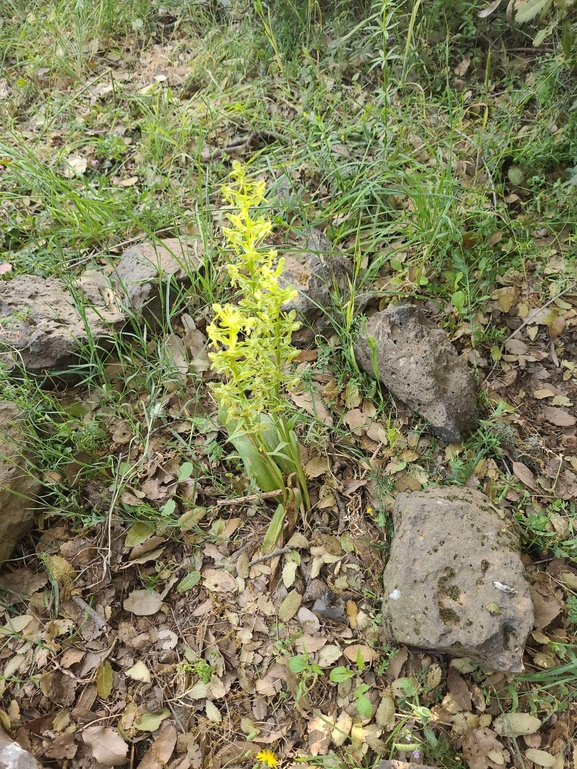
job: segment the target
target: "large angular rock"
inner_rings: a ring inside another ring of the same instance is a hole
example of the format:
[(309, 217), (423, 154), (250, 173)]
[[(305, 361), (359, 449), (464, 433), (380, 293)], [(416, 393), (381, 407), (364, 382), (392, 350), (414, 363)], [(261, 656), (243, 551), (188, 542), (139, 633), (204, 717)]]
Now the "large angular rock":
[(159, 317), (162, 310), (162, 301), (166, 299), (162, 286), (163, 281), (174, 279), (179, 286), (190, 282), (192, 274), (199, 268), (203, 254), (203, 248), (201, 239), (190, 240), (171, 238), (152, 244), (146, 242), (133, 246), (123, 253), (119, 262), (111, 277), (111, 282), (123, 305), (126, 309), (139, 313), (145, 308), (149, 317)]
[(448, 487), (398, 494), (393, 511), (395, 531), (389, 560), (384, 573), (383, 621), (386, 634), (391, 640), (414, 647), (469, 657), (492, 671), (520, 672), (525, 641), (533, 626), (534, 613), (529, 587), (524, 576), (524, 568), (518, 552), (519, 542), (506, 518), (494, 509), (485, 495), (478, 491), (460, 487)]
[(18, 409), (14, 404), (0, 400), (0, 563), (9, 558), (15, 545), (31, 528), (34, 514), (34, 500), (39, 488), (39, 482), (26, 468), (26, 452), (23, 445)]
[(41, 769), (41, 766), (33, 756), (16, 742), (11, 739), (0, 730), (0, 769)]
[(465, 360), (459, 357), (445, 332), (441, 329), (430, 327), (424, 315), (416, 308), (410, 305), (403, 305), (374, 314), (368, 321), (357, 338), (355, 351), (358, 363), (368, 374), (377, 378), (397, 397), (431, 423), (432, 431), (445, 442), (460, 443), (464, 434), (475, 426), (477, 417), (476, 390), (474, 378)]
[(337, 252), (330, 240), (321, 232), (313, 228), (307, 234), (300, 249), (283, 253), (285, 261), (280, 283), (282, 286), (291, 285), (298, 291), (298, 297), (283, 306), (284, 311), (296, 310), (297, 319), (304, 325), (292, 335), (293, 343), (304, 346), (314, 340), (315, 334), (333, 333), (334, 323), (330, 321), (334, 311), (335, 297), (339, 297), (343, 303), (350, 297), (350, 285), (353, 278), (353, 267), (350, 260)]
[(107, 305), (105, 297), (100, 296), (99, 305), (84, 304), (80, 295), (76, 300), (60, 279), (23, 275), (8, 281), (0, 281), (0, 362), (10, 369), (20, 365), (31, 373), (38, 374), (66, 367), (90, 337), (97, 340), (111, 335), (111, 329), (117, 329), (125, 320), (125, 315), (115, 307)]

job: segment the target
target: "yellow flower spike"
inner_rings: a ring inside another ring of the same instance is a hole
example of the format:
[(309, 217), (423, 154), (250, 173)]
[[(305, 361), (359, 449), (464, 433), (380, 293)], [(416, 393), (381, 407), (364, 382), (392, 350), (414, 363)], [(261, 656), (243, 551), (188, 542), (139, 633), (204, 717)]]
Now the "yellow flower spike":
[(278, 765), (278, 757), (272, 750), (264, 749), (256, 755), (256, 760), (262, 762), (265, 766), (272, 767), (275, 769)]

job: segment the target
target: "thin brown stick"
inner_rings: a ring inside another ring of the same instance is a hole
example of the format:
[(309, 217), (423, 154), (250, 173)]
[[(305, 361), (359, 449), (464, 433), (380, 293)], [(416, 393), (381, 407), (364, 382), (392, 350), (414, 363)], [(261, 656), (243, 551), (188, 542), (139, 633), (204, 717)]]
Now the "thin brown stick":
[(515, 336), (528, 325), (530, 325), (535, 317), (559, 298), (574, 289), (577, 285), (574, 283), (562, 291), (557, 294), (551, 299), (539, 308), (532, 312), (525, 322), (512, 332), (507, 339), (507, 341)]
[(249, 564), (249, 567), (251, 567), (262, 562), (269, 560), (284, 554), (291, 552), (295, 548), (288, 546), (284, 546), (286, 547), (276, 549), (268, 554), (252, 560)]
[(88, 604), (79, 596), (75, 595), (72, 597), (72, 601), (84, 612), (92, 619), (99, 629), (108, 629), (109, 627), (107, 622)]

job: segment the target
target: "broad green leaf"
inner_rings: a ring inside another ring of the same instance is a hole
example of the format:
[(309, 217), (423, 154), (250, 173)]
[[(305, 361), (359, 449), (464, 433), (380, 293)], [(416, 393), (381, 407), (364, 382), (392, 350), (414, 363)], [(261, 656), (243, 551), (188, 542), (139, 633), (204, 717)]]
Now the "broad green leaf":
[(425, 725), (421, 728), (423, 728), (423, 732), (427, 741), (432, 748), (436, 747), (438, 743), (437, 737), (429, 726)]
[(518, 6), (515, 21), (522, 24), (530, 21), (545, 10), (551, 3), (551, 0), (527, 0)]
[(538, 47), (551, 35), (557, 25), (556, 24), (552, 24), (538, 31), (533, 40), (533, 46)]
[(521, 169), (517, 166), (511, 166), (508, 171), (508, 175), (509, 179), (513, 185), (518, 186), (524, 181), (524, 175)]
[(347, 668), (343, 666), (339, 666), (331, 670), (329, 677), (332, 682), (336, 683), (340, 683), (346, 681), (354, 676), (354, 672)]
[(359, 714), (362, 718), (369, 719), (372, 717), (372, 705), (370, 700), (363, 694), (358, 697), (356, 701), (357, 709)]
[(176, 503), (174, 499), (170, 499), (161, 507), (160, 511), (163, 516), (168, 517), (172, 516), (175, 511), (176, 507)]
[(289, 668), (293, 673), (297, 674), (302, 672), (309, 666), (309, 662), (306, 656), (302, 655), (297, 655), (290, 658), (289, 661)]
[(177, 590), (179, 593), (183, 593), (189, 590), (199, 584), (201, 577), (200, 571), (193, 571), (188, 574), (179, 582), (177, 586)]
[(151, 677), (150, 672), (144, 662), (139, 661), (125, 671), (127, 676), (136, 681), (148, 683), (151, 681)]
[(180, 466), (177, 480), (179, 484), (190, 478), (192, 474), (194, 467), (191, 462), (185, 462)]
[(144, 713), (140, 719), (135, 725), (135, 728), (140, 731), (155, 732), (164, 720), (170, 716), (170, 711), (168, 708), (164, 708), (160, 713)]
[(127, 533), (125, 541), (125, 546), (131, 548), (141, 544), (153, 535), (155, 530), (150, 524), (142, 523), (135, 523), (130, 528)]
[(193, 529), (205, 516), (207, 512), (207, 509), (203, 507), (193, 507), (182, 515), (178, 520), (178, 525), (185, 531)]
[(451, 299), (453, 306), (461, 313), (465, 305), (466, 297), (465, 292), (461, 290), (453, 292)]
[(107, 699), (112, 691), (113, 685), (113, 671), (110, 663), (108, 660), (104, 660), (99, 666), (97, 673), (96, 685), (98, 695), (103, 699)]

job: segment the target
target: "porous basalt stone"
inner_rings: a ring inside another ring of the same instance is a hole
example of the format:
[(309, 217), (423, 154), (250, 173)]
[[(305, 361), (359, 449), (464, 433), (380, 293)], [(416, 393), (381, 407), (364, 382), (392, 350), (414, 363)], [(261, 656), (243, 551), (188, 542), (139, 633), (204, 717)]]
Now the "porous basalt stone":
[(465, 433), (474, 428), (477, 419), (476, 388), (474, 378), (466, 361), (458, 356), (446, 333), (441, 329), (431, 327), (422, 312), (417, 308), (410, 305), (403, 305), (374, 314), (364, 325), (356, 341), (355, 350), (358, 363), (368, 374), (380, 380), (393, 394), (430, 423), (433, 433), (446, 442), (457, 443), (461, 441)]
[(387, 638), (401, 644), (471, 658), (487, 669), (514, 673), (523, 670), (522, 658), (525, 641), (533, 626), (534, 611), (529, 586), (524, 575), (524, 567), (519, 554), (519, 539), (507, 518), (492, 506), (489, 499), (479, 491), (454, 486), (398, 494), (393, 511), (395, 532), (384, 574), (383, 622)]

